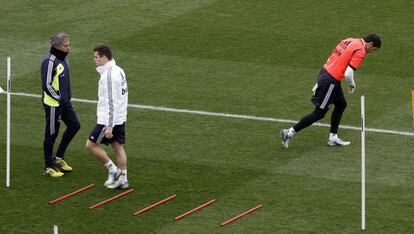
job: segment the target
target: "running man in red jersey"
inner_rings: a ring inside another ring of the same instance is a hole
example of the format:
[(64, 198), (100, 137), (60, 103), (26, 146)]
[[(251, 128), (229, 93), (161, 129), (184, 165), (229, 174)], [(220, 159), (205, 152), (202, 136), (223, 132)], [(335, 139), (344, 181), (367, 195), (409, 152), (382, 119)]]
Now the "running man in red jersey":
[(355, 90), (354, 72), (360, 65), (365, 58), (367, 53), (372, 53), (381, 47), (381, 42), (380, 37), (376, 34), (370, 34), (363, 38), (348, 38), (343, 40), (335, 47), (327, 61), (321, 70), (318, 77), (317, 83), (312, 90), (314, 93), (311, 100), (315, 107), (313, 112), (305, 116), (295, 125), (288, 129), (280, 129), (283, 147), (287, 148), (290, 140), (294, 134), (323, 118), (328, 111), (332, 103), (334, 108), (331, 118), (331, 127), (328, 142), (328, 146), (342, 146), (349, 145), (350, 141), (344, 141), (339, 138), (337, 134), (342, 115), (347, 105), (341, 86), (341, 81), (345, 79), (349, 87), (348, 91), (351, 95)]

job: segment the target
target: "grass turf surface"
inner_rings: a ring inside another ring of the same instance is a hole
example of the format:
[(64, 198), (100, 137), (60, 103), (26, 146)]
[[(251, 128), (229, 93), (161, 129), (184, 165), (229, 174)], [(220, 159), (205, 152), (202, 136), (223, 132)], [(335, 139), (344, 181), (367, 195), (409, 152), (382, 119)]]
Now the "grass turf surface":
[[(71, 36), (72, 50), (70, 56), (73, 97), (96, 100), (98, 76), (92, 62), (92, 48), (101, 41), (113, 46), (115, 60), (126, 70), (129, 88), (130, 103), (290, 119), (297, 119), (311, 110), (310, 93), (318, 71), (338, 41), (349, 36), (358, 36), (373, 31), (380, 33), (384, 47), (377, 53), (369, 56), (356, 74), (357, 90), (355, 96), (347, 97), (348, 105), (342, 124), (359, 125), (359, 95), (365, 94), (367, 104), (367, 127), (411, 131), (410, 96), (412, 67), (411, 40), (414, 34), (412, 27), (414, 3), (407, 1), (357, 1), (321, 3), (317, 1), (298, 1), (293, 4), (286, 1), (206, 1), (91, 1), (51, 2), (2, 1), (0, 28), (0, 62), (5, 65), (5, 54), (13, 57), (13, 92), (40, 93), (39, 70), (41, 56), (48, 50), (47, 38), (56, 31), (65, 31)], [(48, 233), (56, 223), (62, 233), (213, 233), (337, 232), (358, 233), (360, 226), (360, 160), (359, 131), (341, 130), (341, 137), (352, 140), (352, 146), (343, 148), (325, 147), (328, 128), (312, 127), (295, 136), (288, 150), (280, 148), (277, 130), (286, 124), (133, 109), (129, 108), (127, 130), (128, 178), (136, 192), (90, 212), (87, 207), (117, 193), (101, 187), (106, 175), (105, 169), (83, 149), (85, 139), (95, 123), (95, 105), (73, 102), (83, 126), (67, 151), (68, 160), (76, 170), (57, 180), (42, 176), (42, 145), (44, 114), (39, 99), (13, 96), (12, 131), (12, 188), (0, 187), (0, 233)], [(412, 138), (385, 134), (367, 133), (367, 233), (406, 233), (413, 230), (413, 159)], [(48, 205), (49, 200), (94, 182), (97, 186), (56, 206)], [(141, 216), (133, 218), (131, 213), (172, 194), (178, 194), (176, 199)], [(171, 221), (176, 216), (212, 198), (218, 199), (215, 204), (179, 222)], [(263, 209), (221, 229), (219, 223), (258, 204), (263, 204)], [(5, 96), (1, 95), (0, 132), (5, 132)], [(5, 155), (5, 137), (1, 134), (0, 152)], [(5, 162), (3, 157), (0, 174), (4, 178)], [(1, 76), (0, 86), (5, 88), (5, 78)], [(0, 66), (0, 74), (5, 74), (5, 66)]]

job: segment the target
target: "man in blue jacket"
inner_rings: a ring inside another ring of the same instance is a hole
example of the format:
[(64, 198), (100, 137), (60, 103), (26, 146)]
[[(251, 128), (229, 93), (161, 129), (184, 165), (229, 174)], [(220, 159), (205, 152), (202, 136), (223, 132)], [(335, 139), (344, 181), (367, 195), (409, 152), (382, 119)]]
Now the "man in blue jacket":
[[(51, 48), (49, 53), (43, 59), (41, 67), (42, 97), (43, 105), (45, 112), (46, 121), (44, 143), (45, 174), (54, 177), (60, 177), (64, 175), (64, 172), (69, 172), (73, 169), (64, 160), (65, 152), (69, 144), (80, 128), (80, 123), (70, 101), (71, 95), (69, 65), (67, 58), (70, 48), (70, 41), (68, 35), (64, 33), (55, 33), (50, 39)], [(63, 135), (56, 154), (53, 154), (53, 147), (58, 134), (61, 119), (67, 127)]]

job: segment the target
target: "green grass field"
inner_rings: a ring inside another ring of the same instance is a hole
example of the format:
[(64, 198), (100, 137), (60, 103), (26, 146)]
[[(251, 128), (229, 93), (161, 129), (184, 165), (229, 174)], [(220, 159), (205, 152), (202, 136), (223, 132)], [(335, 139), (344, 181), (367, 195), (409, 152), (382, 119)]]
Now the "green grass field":
[[(360, 121), (359, 95), (366, 95), (366, 127), (408, 132), (413, 132), (410, 91), (413, 87), (412, 42), (414, 35), (414, 2), (406, 0), (352, 1), (212, 0), (89, 1), (0, 1), (0, 87), (6, 88), (6, 55), (12, 56), (13, 74), (13, 92), (40, 94), (40, 61), (49, 48), (48, 39), (54, 32), (63, 31), (70, 35), (72, 49), (70, 55), (72, 92), (75, 98), (96, 100), (98, 77), (92, 59), (92, 48), (99, 43), (107, 43), (112, 46), (117, 63), (126, 70), (130, 103), (183, 109), (297, 120), (312, 110), (310, 100), (311, 90), (319, 70), (340, 39), (378, 31), (384, 44), (379, 52), (368, 56), (356, 74), (356, 95), (347, 96), (348, 108), (343, 117), (342, 125), (358, 126)], [(127, 128), (128, 179), (136, 192), (90, 212), (87, 207), (120, 192), (106, 189), (102, 185), (106, 177), (106, 169), (84, 149), (86, 139), (96, 122), (96, 104), (73, 102), (82, 124), (80, 131), (67, 150), (67, 159), (75, 171), (55, 180), (43, 175), (43, 156), (44, 112), (39, 98), (12, 96), (12, 157), (11, 188), (5, 187), (6, 117), (6, 96), (1, 94), (0, 101), (0, 233), (52, 233), (54, 224), (58, 224), (60, 233), (360, 233), (360, 224), (360, 131), (340, 129), (341, 138), (352, 140), (350, 147), (330, 148), (326, 145), (329, 128), (316, 126), (306, 129), (293, 139), (288, 150), (281, 148), (278, 129), (291, 126), (286, 123), (208, 116), (133, 108), (129, 108)], [(367, 132), (367, 218), (366, 233), (412, 233), (414, 229), (414, 158), (413, 137), (393, 134)], [(174, 217), (212, 198), (218, 199), (215, 204), (179, 222), (173, 222)], [(93, 189), (53, 206), (48, 205), (49, 201), (91, 183), (97, 184)], [(132, 217), (132, 213), (172, 194), (177, 194), (177, 198), (139, 217)], [(218, 224), (258, 204), (263, 204), (262, 209), (223, 228)], [(329, 113), (321, 123), (329, 123)]]

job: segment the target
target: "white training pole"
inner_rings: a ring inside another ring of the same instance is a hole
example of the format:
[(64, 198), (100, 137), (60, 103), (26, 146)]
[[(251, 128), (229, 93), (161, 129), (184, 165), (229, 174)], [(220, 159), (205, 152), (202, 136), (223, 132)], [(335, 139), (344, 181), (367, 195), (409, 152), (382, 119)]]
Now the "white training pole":
[(7, 56), (7, 131), (6, 136), (7, 140), (6, 147), (6, 187), (10, 187), (10, 125), (11, 105), (11, 58)]
[(54, 234), (58, 234), (58, 225), (54, 225)]
[(363, 94), (361, 97), (361, 229), (365, 231), (365, 98)]

